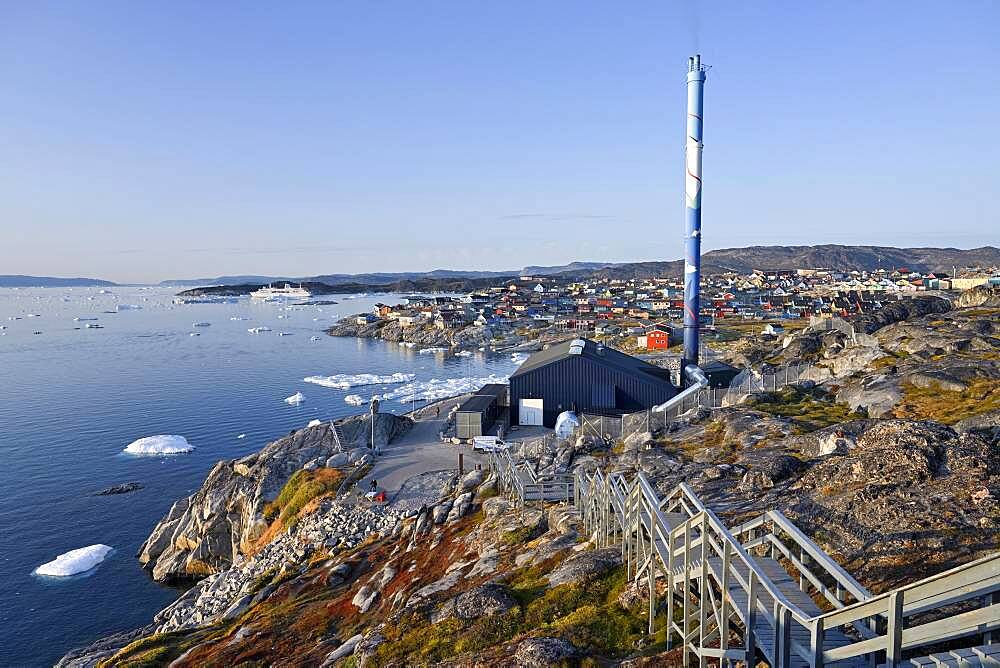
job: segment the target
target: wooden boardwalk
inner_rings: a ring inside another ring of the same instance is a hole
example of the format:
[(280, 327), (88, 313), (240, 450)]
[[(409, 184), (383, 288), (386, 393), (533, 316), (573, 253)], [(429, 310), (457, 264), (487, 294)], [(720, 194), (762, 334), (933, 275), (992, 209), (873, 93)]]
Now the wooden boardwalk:
[[(782, 514), (773, 510), (739, 526), (728, 528), (683, 482), (662, 498), (641, 472), (630, 479), (620, 473), (538, 477), (531, 466), (504, 453), (495, 454), (491, 463), (503, 491), (522, 503), (530, 501), (573, 501), (585, 526), (600, 547), (619, 545), (629, 578), (649, 585), (648, 630), (652, 635), (662, 623), (669, 623), (668, 646), (684, 646), (684, 666), (754, 665), (758, 662), (790, 668), (908, 666), (1000, 666), (1000, 611), (1000, 552), (878, 596), (871, 594)], [(657, 621), (662, 612), (668, 622)]]

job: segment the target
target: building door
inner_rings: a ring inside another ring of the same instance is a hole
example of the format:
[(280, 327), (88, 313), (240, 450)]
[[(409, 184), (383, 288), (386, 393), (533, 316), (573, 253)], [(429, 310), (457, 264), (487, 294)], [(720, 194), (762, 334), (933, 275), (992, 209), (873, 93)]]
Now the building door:
[(526, 399), (522, 398), (519, 402), (519, 424), (525, 426), (543, 426), (543, 411), (544, 399)]

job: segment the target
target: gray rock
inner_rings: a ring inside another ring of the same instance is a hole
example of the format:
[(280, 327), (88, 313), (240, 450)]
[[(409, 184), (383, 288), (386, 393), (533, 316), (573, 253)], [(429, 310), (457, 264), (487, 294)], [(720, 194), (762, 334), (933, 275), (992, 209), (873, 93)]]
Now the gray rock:
[(358, 608), (359, 612), (364, 613), (368, 611), (378, 596), (379, 592), (373, 587), (366, 584), (361, 587), (352, 599), (352, 604)]
[(545, 668), (575, 659), (581, 655), (576, 647), (564, 639), (551, 637), (529, 638), (522, 641), (518, 644), (514, 657), (517, 665), (524, 668)]
[(128, 482), (108, 487), (95, 493), (96, 496), (100, 496), (117, 495), (129, 493), (142, 489), (143, 485), (138, 482)]
[(472, 470), (465, 474), (460, 481), (459, 488), (463, 491), (473, 490), (481, 484), (485, 475), (485, 471), (481, 470)]
[(621, 548), (617, 547), (595, 550), (584, 551), (565, 560), (547, 576), (550, 587), (569, 583), (589, 580), (603, 575), (616, 568), (622, 564)]
[(434, 506), (432, 510), (432, 515), (433, 523), (437, 525), (443, 524), (447, 518), (449, 513), (453, 506), (452, 500), (447, 500)]
[(336, 649), (328, 654), (320, 668), (328, 668), (333, 665), (339, 660), (353, 654), (357, 646), (364, 637), (362, 634), (357, 634), (343, 643)]
[(447, 516), (448, 523), (454, 522), (468, 514), (472, 504), (473, 492), (465, 492), (456, 498), (452, 507)]

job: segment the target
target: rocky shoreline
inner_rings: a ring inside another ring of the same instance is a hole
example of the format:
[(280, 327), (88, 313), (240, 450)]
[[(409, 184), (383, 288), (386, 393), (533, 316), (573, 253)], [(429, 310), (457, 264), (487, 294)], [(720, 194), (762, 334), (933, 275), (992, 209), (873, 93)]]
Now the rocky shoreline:
[[(355, 667), (418, 665), (465, 666), (545, 666), (586, 659), (608, 666), (675, 665), (679, 657), (647, 634), (643, 595), (649, 586), (624, 577), (619, 547), (598, 549), (594, 537), (583, 535), (575, 508), (562, 504), (519, 508), (497, 494), (497, 480), (480, 470), (462, 477), (428, 475), (423, 482), (441, 489), (422, 496), (421, 506), (397, 510), (358, 506), (339, 494), (353, 472), (364, 471), (366, 415), (332, 426), (322, 425), (295, 432), (247, 458), (218, 464), (200, 491), (179, 503), (155, 530), (143, 550), (155, 575), (201, 579), (143, 629), (115, 635), (67, 655), (60, 665), (234, 665), (245, 661)], [(809, 362), (807, 375), (777, 392), (753, 392), (739, 404), (719, 409), (696, 408), (658, 431), (633, 433), (615, 444), (591, 435), (535, 442), (516, 451), (538, 475), (594, 471), (643, 472), (661, 494), (683, 481), (728, 524), (735, 525), (771, 509), (780, 511), (875, 594), (1000, 550), (1000, 312), (985, 295), (965, 309), (928, 301), (850, 334), (838, 329), (806, 330), (783, 337), (749, 337), (731, 352), (776, 364)], [(330, 491), (291, 513), (290, 486), (321, 483), (328, 477)], [(408, 428), (407, 419), (385, 416), (375, 430), (387, 442)]]

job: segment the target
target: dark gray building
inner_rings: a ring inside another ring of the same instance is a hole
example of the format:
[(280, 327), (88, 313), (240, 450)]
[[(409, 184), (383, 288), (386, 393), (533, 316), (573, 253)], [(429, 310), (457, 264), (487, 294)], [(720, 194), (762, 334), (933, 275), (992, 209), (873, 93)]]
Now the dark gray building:
[(586, 339), (573, 339), (536, 353), (527, 359), (510, 378), (510, 424), (554, 426), (559, 413), (569, 410), (584, 413), (613, 415), (642, 410), (664, 402), (674, 396), (679, 390), (670, 382), (670, 371)]
[(456, 437), (464, 439), (486, 435), (490, 429), (506, 408), (508, 387), (504, 384), (487, 384), (474, 395), (460, 405), (456, 412)]

